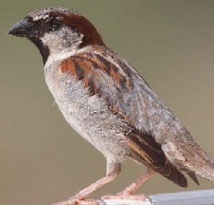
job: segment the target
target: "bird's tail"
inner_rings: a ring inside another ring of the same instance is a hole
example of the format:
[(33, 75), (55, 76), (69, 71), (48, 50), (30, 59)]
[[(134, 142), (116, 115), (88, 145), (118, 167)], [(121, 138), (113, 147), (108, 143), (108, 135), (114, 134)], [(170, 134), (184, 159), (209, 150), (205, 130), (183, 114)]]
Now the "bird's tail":
[(181, 151), (182, 149), (182, 158), (186, 160), (180, 160), (178, 165), (178, 161), (177, 160), (176, 166), (181, 170), (182, 170), (186, 171), (193, 180), (198, 184), (197, 179), (195, 175), (196, 174), (202, 177), (212, 181), (214, 182), (214, 159), (209, 156), (206, 152), (202, 150), (198, 144), (194, 143), (192, 146), (188, 146), (184, 144), (178, 146)]
[(212, 158), (205, 152), (201, 149), (200, 148), (198, 156), (198, 160), (195, 163), (195, 167), (194, 165), (192, 171), (193, 171), (200, 176), (207, 179), (213, 181), (214, 183), (214, 159)]
[(128, 137), (129, 139), (128, 143), (131, 150), (131, 153), (130, 158), (131, 158), (138, 162), (143, 164), (162, 175), (173, 182), (182, 187), (187, 187), (187, 181), (185, 177), (166, 157), (161, 147), (161, 145), (157, 144), (157, 143), (153, 137), (145, 133), (142, 133), (138, 131), (133, 130), (129, 135)]

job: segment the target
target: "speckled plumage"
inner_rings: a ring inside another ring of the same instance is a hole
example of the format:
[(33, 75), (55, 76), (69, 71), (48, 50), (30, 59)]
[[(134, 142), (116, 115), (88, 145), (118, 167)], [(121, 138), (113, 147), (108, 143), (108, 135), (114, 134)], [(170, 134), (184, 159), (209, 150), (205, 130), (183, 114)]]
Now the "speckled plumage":
[[(130, 128), (126, 126), (126, 123), (122, 121), (120, 117), (116, 115), (112, 115), (111, 110), (109, 110), (107, 103), (101, 98), (97, 95), (91, 95), (89, 88), (85, 89), (82, 82), (77, 80), (74, 75), (73, 77), (68, 73), (63, 73), (58, 65), (56, 68), (56, 64), (53, 64), (49, 67), (45, 67), (45, 77), (47, 84), (57, 103), (65, 118), (72, 127), (82, 136), (88, 141), (92, 144), (101, 152), (107, 157), (113, 159), (110, 161), (116, 161), (121, 162), (122, 158), (124, 158), (127, 151), (125, 148), (125, 138), (124, 133), (130, 132)], [(105, 143), (108, 139), (110, 143)], [(116, 141), (118, 143), (113, 143)]]
[[(28, 15), (25, 19), (10, 30), (10, 34), (26, 37), (36, 44), (42, 55), (45, 66), (45, 77), (47, 84), (63, 115), (70, 125), (83, 137), (98, 149), (107, 158), (107, 175), (103, 178), (77, 194), (75, 199), (80, 199), (84, 198), (93, 191), (112, 180), (119, 174), (121, 163), (124, 159), (129, 158), (143, 164), (151, 170), (159, 173), (170, 180), (183, 187), (187, 187), (187, 182), (182, 172), (186, 172), (197, 184), (198, 182), (195, 173), (210, 180), (214, 181), (214, 161), (200, 147), (194, 140), (186, 129), (165, 105), (162, 101), (152, 90), (145, 81), (131, 65), (112, 51), (106, 47), (96, 29), (88, 20), (72, 10), (59, 7), (53, 7), (42, 10), (38, 10)], [(132, 192), (144, 181), (142, 179)], [(29, 32), (29, 23), (32, 29)], [(23, 27), (26, 31), (23, 34)]]

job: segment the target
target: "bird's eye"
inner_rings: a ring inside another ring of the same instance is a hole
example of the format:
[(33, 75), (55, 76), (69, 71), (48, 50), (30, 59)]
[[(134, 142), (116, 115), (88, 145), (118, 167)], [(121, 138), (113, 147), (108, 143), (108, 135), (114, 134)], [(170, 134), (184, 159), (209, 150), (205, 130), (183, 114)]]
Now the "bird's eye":
[(48, 30), (51, 31), (57, 30), (60, 26), (61, 27), (62, 24), (60, 19), (58, 18), (53, 18), (55, 17), (47, 19), (46, 24), (47, 22), (48, 28)]
[(74, 32), (78, 32), (76, 27), (72, 25), (71, 28), (72, 31)]

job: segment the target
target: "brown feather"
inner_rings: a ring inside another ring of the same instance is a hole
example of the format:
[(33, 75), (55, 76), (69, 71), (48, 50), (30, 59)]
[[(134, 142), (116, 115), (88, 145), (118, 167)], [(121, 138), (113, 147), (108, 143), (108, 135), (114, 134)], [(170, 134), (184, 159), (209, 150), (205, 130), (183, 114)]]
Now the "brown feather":
[[(139, 115), (139, 106), (136, 106), (135, 100), (139, 100), (134, 97), (137, 93), (133, 93), (133, 84), (130, 73), (134, 71), (129, 69), (125, 63), (119, 61), (118, 65), (110, 63), (112, 61), (107, 61), (104, 54), (98, 50), (95, 54), (91, 55), (91, 53), (82, 53), (71, 57), (65, 61), (61, 66), (62, 72), (66, 72), (82, 81), (83, 85), (89, 89), (92, 95), (97, 95), (105, 99), (111, 110), (119, 116), (132, 127), (132, 132), (127, 135), (129, 147), (131, 151), (129, 157), (151, 168), (162, 175), (180, 186), (185, 187), (187, 186), (187, 181), (183, 174), (173, 165), (169, 161), (166, 157), (161, 147), (161, 145), (156, 142), (154, 137), (151, 133), (143, 132), (136, 126)], [(122, 67), (123, 72), (120, 71)], [(123, 96), (129, 96), (126, 98)]]

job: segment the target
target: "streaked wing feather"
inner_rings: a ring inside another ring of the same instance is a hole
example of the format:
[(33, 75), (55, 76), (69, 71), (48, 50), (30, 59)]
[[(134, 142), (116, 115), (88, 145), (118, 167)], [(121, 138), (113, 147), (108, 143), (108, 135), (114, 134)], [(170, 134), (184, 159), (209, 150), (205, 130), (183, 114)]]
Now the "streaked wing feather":
[(172, 164), (167, 159), (164, 154), (162, 150), (160, 145), (155, 142), (154, 138), (150, 135), (146, 133), (142, 133), (138, 131), (134, 130), (128, 136), (130, 140), (128, 142), (129, 146), (131, 147), (134, 152), (134, 154), (133, 158), (137, 161), (146, 165), (170, 180), (182, 187), (187, 187), (187, 181), (183, 174)]
[(81, 53), (71, 57), (63, 62), (61, 66), (62, 72), (70, 73), (73, 76), (82, 81), (84, 86), (89, 89), (92, 95), (102, 96), (105, 100), (111, 110), (118, 115), (133, 128), (133, 131), (127, 135), (129, 145), (133, 152), (133, 158), (137, 161), (146, 165), (153, 169), (172, 181), (181, 186), (186, 187), (187, 183), (186, 179), (175, 166), (170, 163), (162, 150), (161, 145), (157, 143), (154, 137), (149, 130), (151, 127), (151, 121), (149, 111), (154, 110), (160, 106), (159, 101), (152, 95), (155, 95), (150, 89), (144, 80), (138, 75), (136, 71), (123, 60), (119, 59), (112, 51), (104, 49), (100, 49), (89, 53)]

